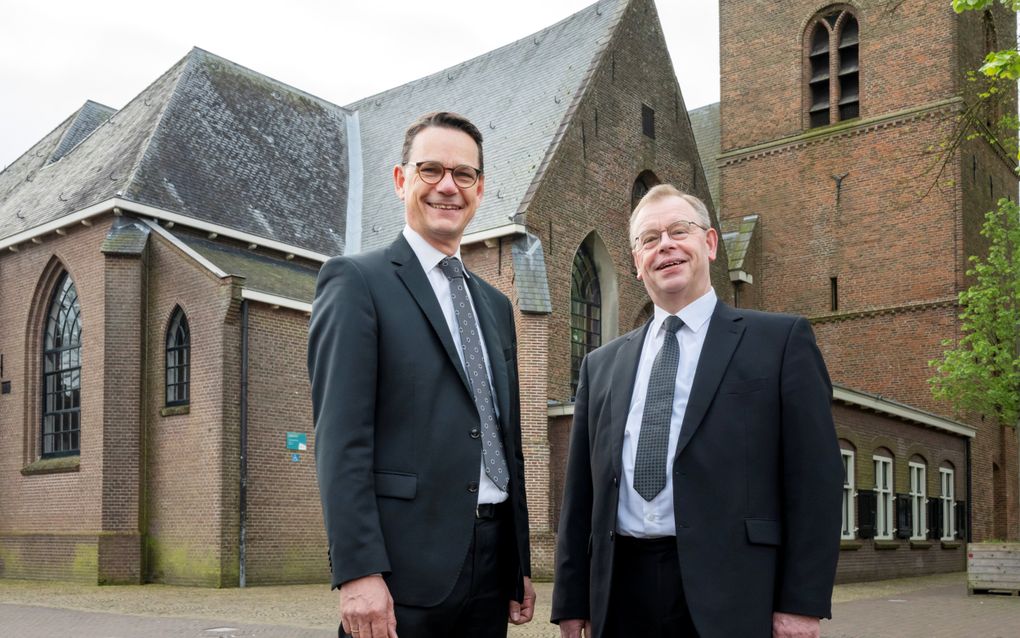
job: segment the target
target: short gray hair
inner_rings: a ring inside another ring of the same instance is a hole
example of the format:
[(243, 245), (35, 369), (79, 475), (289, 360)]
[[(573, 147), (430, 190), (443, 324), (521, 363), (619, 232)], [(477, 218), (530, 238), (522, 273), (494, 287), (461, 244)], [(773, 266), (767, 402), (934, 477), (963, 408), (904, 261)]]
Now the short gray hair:
[(647, 205), (657, 201), (671, 197), (677, 197), (687, 202), (693, 208), (697, 215), (699, 223), (707, 229), (712, 227), (711, 217), (705, 203), (697, 197), (684, 192), (669, 184), (659, 184), (649, 190), (638, 203), (631, 215), (629, 221), (630, 245), (634, 245), (634, 225), (640, 211)]

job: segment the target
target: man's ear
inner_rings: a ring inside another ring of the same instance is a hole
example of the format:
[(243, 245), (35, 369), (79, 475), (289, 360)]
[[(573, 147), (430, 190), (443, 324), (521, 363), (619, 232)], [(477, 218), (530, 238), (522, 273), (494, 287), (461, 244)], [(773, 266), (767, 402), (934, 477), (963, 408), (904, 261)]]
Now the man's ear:
[(404, 189), (406, 178), (403, 167), (402, 165), (395, 165), (393, 171), (393, 177), (395, 190), (398, 196), (402, 200), (404, 200)]
[(715, 261), (717, 255), (718, 241), (719, 237), (714, 227), (710, 227), (706, 232), (706, 243), (708, 244), (709, 252), (709, 261)]

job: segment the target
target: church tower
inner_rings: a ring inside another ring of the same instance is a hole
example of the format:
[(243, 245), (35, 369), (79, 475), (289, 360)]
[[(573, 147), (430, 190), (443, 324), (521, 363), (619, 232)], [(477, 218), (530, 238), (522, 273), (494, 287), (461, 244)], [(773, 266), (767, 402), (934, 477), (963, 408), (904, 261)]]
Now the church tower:
[[(948, 0), (860, 0), (831, 4), (813, 1), (720, 0), (721, 37), (720, 184), (720, 216), (731, 223), (757, 214), (754, 297), (763, 309), (803, 314), (812, 322), (834, 383), (858, 392), (972, 426), (978, 431), (970, 442), (968, 468), (954, 468), (912, 452), (915, 442), (904, 440), (881, 448), (891, 459), (892, 492), (905, 494), (918, 488), (913, 467), (926, 467), (927, 496), (937, 497), (945, 470), (970, 478), (969, 539), (1016, 538), (1020, 532), (1016, 430), (955, 413), (949, 405), (932, 399), (927, 380), (933, 373), (927, 362), (942, 355), (942, 340), (960, 337), (957, 296), (967, 285), (968, 256), (982, 252), (981, 224), (999, 197), (1016, 197), (1017, 181), (1010, 158), (979, 138), (952, 145), (961, 116), (975, 101), (976, 83), (967, 81), (966, 73), (979, 67), (985, 52), (1013, 45), (1017, 33), (1013, 15), (994, 3), (990, 11), (955, 14)], [(879, 491), (879, 437), (861, 432), (842, 441), (843, 447), (856, 450), (857, 493)], [(1017, 110), (1011, 99), (1004, 112)]]

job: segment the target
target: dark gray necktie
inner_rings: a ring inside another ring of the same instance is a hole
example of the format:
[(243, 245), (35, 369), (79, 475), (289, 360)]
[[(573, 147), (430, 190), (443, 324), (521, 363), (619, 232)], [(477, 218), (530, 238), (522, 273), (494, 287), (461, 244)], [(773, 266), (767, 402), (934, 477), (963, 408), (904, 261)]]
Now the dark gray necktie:
[(465, 370), (473, 391), (473, 399), (480, 417), (482, 457), (486, 474), (501, 491), (507, 491), (509, 476), (492, 399), (492, 394), (482, 349), (482, 344), (470, 301), (466, 290), (462, 263), (455, 257), (447, 257), (440, 262), (440, 268), (449, 280), (451, 296), (459, 332)]
[(665, 332), (663, 343), (653, 362), (644, 405), (634, 470), (634, 489), (645, 501), (651, 501), (666, 485), (666, 464), (675, 385), (679, 359), (679, 347), (676, 333), (684, 324), (680, 318), (672, 315), (667, 317), (664, 324)]

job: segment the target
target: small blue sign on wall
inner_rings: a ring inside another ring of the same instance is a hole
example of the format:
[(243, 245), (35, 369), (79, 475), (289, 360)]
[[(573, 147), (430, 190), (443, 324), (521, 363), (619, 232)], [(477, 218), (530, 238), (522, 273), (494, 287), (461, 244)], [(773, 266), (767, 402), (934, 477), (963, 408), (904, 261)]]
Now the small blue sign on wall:
[[(287, 432), (286, 436), (287, 450), (307, 451), (307, 436), (305, 433), (291, 432)], [(296, 461), (298, 459), (292, 459)]]
[(300, 454), (298, 453), (292, 453), (291, 458), (292, 462), (300, 462)]

